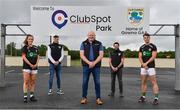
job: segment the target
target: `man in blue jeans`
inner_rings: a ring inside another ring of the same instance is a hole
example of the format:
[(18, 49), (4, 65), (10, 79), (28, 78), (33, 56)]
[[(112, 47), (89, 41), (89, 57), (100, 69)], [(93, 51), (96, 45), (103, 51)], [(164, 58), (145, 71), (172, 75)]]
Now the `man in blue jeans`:
[(64, 52), (63, 47), (60, 43), (59, 45), (59, 36), (55, 35), (53, 38), (53, 43), (51, 43), (48, 47), (48, 54), (49, 68), (50, 72), (49, 81), (49, 90), (48, 95), (54, 94), (53, 93), (52, 89), (53, 83), (54, 73), (56, 73), (57, 83), (57, 94), (61, 95), (65, 93), (61, 90), (60, 85), (61, 87), (61, 78), (60, 80), (61, 72), (61, 63), (64, 57)]
[(100, 105), (104, 104), (103, 103), (101, 99), (100, 88), (100, 73), (101, 61), (103, 57), (104, 54), (103, 49), (102, 43), (96, 40), (95, 39), (95, 33), (92, 31), (90, 31), (87, 36), (89, 37), (84, 41), (82, 43), (80, 49), (80, 56), (82, 61), (83, 71), (83, 76), (82, 93), (82, 97), (81, 104), (87, 104), (87, 94), (89, 78), (91, 73), (92, 73), (94, 79), (96, 95), (96, 104)]

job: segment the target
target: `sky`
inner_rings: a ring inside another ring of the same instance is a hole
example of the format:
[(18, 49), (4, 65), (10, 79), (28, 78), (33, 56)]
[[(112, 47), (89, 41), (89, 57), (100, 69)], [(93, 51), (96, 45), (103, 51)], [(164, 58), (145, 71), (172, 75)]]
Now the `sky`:
[[(0, 0), (0, 23), (4, 23), (4, 24), (8, 23), (19, 24), (30, 24), (30, 6), (34, 5), (59, 6), (145, 6), (150, 7), (150, 24), (180, 24), (180, 0)], [(102, 42), (105, 47), (111, 47), (114, 41), (119, 41), (121, 50), (131, 49), (132, 50), (138, 50), (139, 48), (143, 43), (143, 41), (142, 36), (110, 36), (112, 37), (97, 36), (96, 39), (102, 41)], [(154, 36), (150, 38), (152, 43), (156, 44), (157, 47), (159, 51), (162, 51), (175, 50), (175, 37), (173, 36)], [(87, 38), (86, 36), (60, 36), (61, 41), (60, 42), (65, 45), (67, 45), (69, 49), (74, 50), (78, 50), (81, 43), (81, 42)], [(16, 36), (9, 36), (7, 37), (6, 38), (6, 43), (13, 42), (17, 43), (17, 47), (20, 48), (25, 37)], [(35, 36), (35, 40), (34, 44), (39, 45), (39, 44), (43, 44), (48, 45), (50, 41), (48, 36)], [(173, 33), (173, 29), (172, 27), (170, 28), (164, 28), (161, 33)], [(16, 33), (20, 32), (16, 29), (11, 27), (7, 29), (8, 34), (9, 33)], [(159, 27), (150, 27), (150, 33), (154, 33), (157, 29)], [(23, 28), (27, 34), (30, 32), (30, 27), (25, 27), (27, 28)]]

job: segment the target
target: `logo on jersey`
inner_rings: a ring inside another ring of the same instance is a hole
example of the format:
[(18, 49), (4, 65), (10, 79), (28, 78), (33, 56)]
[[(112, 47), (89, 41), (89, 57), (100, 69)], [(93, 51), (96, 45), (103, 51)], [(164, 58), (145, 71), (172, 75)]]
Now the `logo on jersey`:
[(152, 52), (150, 51), (143, 51), (143, 56), (146, 57), (151, 57), (152, 56)]
[(129, 8), (128, 11), (128, 22), (131, 23), (131, 24), (136, 26), (142, 23), (144, 16), (144, 9), (142, 8)]
[(31, 57), (30, 58), (38, 56), (37, 55), (37, 53), (33, 52), (28, 52), (27, 55), (27, 57)]
[(68, 20), (68, 17), (65, 11), (61, 10), (57, 10), (52, 14), (52, 18), (51, 19), (53, 24), (59, 29), (60, 29), (64, 26), (65, 26)]
[(30, 57), (33, 57), (33, 53), (31, 51), (29, 54)]

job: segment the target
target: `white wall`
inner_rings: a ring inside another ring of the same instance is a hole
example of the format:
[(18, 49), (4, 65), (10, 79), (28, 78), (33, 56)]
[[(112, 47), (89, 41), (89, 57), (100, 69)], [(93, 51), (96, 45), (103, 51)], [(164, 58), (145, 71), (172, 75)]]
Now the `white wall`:
[[(156, 59), (156, 67), (161, 68), (175, 68), (175, 59)], [(22, 58), (20, 57), (6, 57), (6, 66), (22, 66)], [(126, 57), (124, 66), (127, 67), (140, 67), (140, 64), (138, 59), (136, 58), (127, 58)], [(62, 66), (71, 66), (70, 61), (71, 63), (70, 59), (71, 60), (70, 56), (64, 58)], [(49, 66), (48, 61), (47, 59), (40, 59), (39, 64), (39, 66)], [(107, 58), (103, 58), (102, 62), (102, 66), (105, 67), (109, 67), (109, 62), (108, 64), (109, 59)]]

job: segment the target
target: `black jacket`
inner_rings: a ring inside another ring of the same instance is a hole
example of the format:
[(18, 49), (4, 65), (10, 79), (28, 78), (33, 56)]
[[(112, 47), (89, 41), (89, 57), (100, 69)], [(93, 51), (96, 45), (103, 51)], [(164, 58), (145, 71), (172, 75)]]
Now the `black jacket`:
[[(51, 55), (54, 60), (57, 61), (60, 59), (61, 55), (62, 45), (57, 43), (53, 43), (49, 45), (49, 46), (51, 50)], [(48, 59), (49, 63), (53, 63), (49, 60), (51, 59)]]
[[(95, 61), (99, 55), (100, 45), (101, 47), (102, 43), (96, 40), (95, 39), (92, 43), (94, 58)], [(84, 40), (86, 41), (83, 41), (82, 45), (84, 46), (84, 53), (85, 57), (89, 60), (90, 50), (90, 44), (88, 40)], [(100, 67), (101, 65), (101, 61), (99, 62), (94, 66), (96, 67)], [(88, 66), (88, 64), (82, 60), (82, 65), (84, 66)]]
[[(123, 51), (121, 51), (118, 49), (119, 50), (114, 50), (111, 52), (110, 53), (111, 62), (113, 66), (113, 67), (117, 67), (121, 62), (121, 58), (123, 57)], [(122, 65), (120, 68), (121, 68), (124, 66)]]

